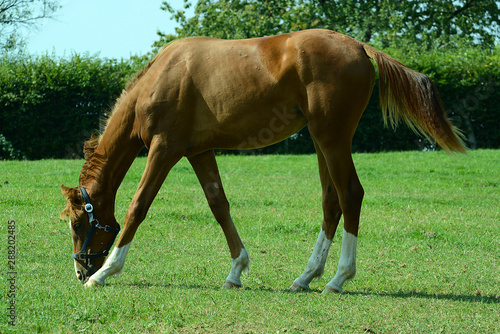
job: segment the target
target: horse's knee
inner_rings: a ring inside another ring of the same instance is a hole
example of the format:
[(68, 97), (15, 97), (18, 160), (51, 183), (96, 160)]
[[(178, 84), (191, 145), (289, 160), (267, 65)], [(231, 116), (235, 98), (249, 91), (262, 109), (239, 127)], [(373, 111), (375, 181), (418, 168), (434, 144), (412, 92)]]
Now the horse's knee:
[(140, 200), (133, 200), (130, 204), (129, 209), (127, 215), (130, 221), (137, 223), (139, 223), (143, 221), (146, 217), (148, 211), (148, 207)]
[(227, 200), (222, 192), (218, 183), (214, 182), (215, 183), (205, 186), (205, 192), (208, 204), (215, 217), (221, 217), (227, 214), (229, 210), (229, 204)]
[(211, 196), (207, 196), (207, 199), (209, 207), (213, 210), (217, 210), (215, 211), (222, 210), (227, 210), (229, 209), (229, 205), (227, 201), (228, 200), (223, 199), (219, 194), (217, 195)]

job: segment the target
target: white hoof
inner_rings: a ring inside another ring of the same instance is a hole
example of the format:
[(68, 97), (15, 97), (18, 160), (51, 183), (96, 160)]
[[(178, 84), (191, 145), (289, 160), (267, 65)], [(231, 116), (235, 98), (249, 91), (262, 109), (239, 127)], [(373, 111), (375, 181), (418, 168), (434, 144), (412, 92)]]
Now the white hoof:
[(226, 281), (224, 285), (223, 284), (222, 289), (238, 289), (242, 287), (242, 285), (238, 285), (232, 282), (228, 281)]
[(250, 262), (248, 254), (245, 248), (241, 248), (240, 254), (237, 259), (232, 259), (232, 264), (230, 272), (223, 287), (226, 288), (241, 287), (242, 285), (240, 278), (242, 272), (245, 272), (249, 270), (249, 264)]
[(294, 282), (290, 288), (289, 287), (289, 291), (294, 292), (306, 291), (309, 290), (309, 286), (303, 287), (305, 286), (300, 285), (295, 282)]
[(89, 288), (102, 286), (105, 284), (102, 284), (92, 279), (89, 279), (84, 285), (85, 288)]
[(338, 287), (333, 287), (329, 285), (328, 284), (324, 290), (323, 290), (322, 294), (338, 293), (342, 293), (343, 292), (342, 288)]

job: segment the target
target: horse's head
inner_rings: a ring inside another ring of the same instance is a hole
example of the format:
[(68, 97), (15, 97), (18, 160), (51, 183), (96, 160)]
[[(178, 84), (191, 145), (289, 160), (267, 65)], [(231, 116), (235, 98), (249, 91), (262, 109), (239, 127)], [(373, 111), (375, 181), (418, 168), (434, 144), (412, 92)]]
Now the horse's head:
[(94, 199), (92, 203), (85, 187), (69, 188), (61, 185), (61, 190), (68, 200), (65, 208), (61, 214), (61, 217), (69, 217), (69, 222), (73, 244), (73, 255), (76, 275), (80, 282), (84, 283), (102, 266), (119, 230), (119, 226), (114, 216), (113, 208), (105, 208), (101, 201)]

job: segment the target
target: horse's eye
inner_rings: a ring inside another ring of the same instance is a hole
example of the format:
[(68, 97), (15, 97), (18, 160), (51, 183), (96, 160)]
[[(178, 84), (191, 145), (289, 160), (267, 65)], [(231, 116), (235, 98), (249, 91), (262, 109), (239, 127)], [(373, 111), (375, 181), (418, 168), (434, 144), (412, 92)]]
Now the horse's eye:
[(81, 225), (80, 223), (76, 223), (73, 225), (73, 229), (76, 231), (80, 229)]

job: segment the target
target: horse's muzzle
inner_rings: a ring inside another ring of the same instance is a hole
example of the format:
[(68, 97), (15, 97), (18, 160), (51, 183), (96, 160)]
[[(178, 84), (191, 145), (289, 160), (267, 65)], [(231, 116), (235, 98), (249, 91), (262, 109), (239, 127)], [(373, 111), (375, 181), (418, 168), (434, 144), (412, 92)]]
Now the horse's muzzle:
[(80, 282), (80, 283), (85, 284), (89, 279), (97, 270), (97, 266), (93, 265), (94, 264), (87, 266), (88, 265), (83, 265), (80, 263), (75, 263), (75, 272), (76, 276)]
[(83, 284), (87, 282), (90, 276), (89, 275), (85, 275), (82, 271), (78, 270), (77, 272), (76, 270), (76, 275), (79, 281)]

